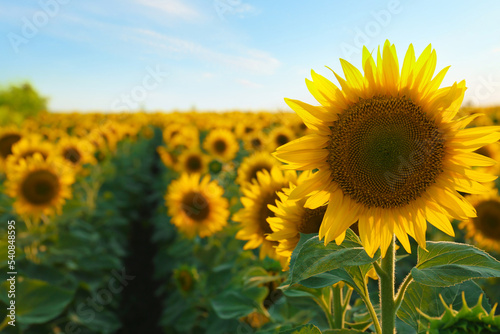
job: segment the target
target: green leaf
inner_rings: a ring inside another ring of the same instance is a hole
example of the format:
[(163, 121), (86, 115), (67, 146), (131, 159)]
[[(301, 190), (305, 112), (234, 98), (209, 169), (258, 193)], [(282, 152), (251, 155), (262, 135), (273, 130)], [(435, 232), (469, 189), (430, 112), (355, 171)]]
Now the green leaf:
[(300, 248), (294, 250), (295, 258), (292, 253), (290, 269), (290, 284), (297, 283), (313, 276), (341, 268), (369, 265), (377, 260), (379, 256), (378, 252), (372, 259), (365, 251), (358, 238), (351, 230), (348, 230), (345, 240), (341, 245), (336, 245), (333, 241), (326, 246), (317, 236), (306, 235), (307, 240), (302, 243)]
[(223, 319), (228, 319), (239, 318), (247, 315), (256, 310), (262, 303), (268, 292), (267, 288), (263, 287), (253, 287), (242, 291), (230, 290), (219, 295), (211, 301), (211, 305), (219, 317)]
[(485, 252), (471, 245), (448, 242), (427, 242), (427, 252), (419, 247), (418, 252), (418, 262), (416, 267), (411, 270), (412, 277), (415, 281), (425, 285), (440, 287), (450, 286), (475, 278), (479, 278), (500, 277), (500, 262)]
[(262, 332), (257, 332), (260, 334), (319, 334), (323, 333), (319, 330), (319, 328), (312, 324), (305, 324), (307, 325), (303, 325), (293, 328), (294, 329), (280, 330), (274, 330)]
[[(423, 317), (418, 313), (417, 308), (428, 315), (435, 317), (441, 316), (445, 309), (439, 297), (440, 293), (448, 305), (452, 304), (454, 309), (460, 309), (462, 305), (461, 292), (465, 291), (465, 298), (468, 305), (476, 305), (479, 295), (483, 293), (480, 287), (473, 281), (467, 281), (463, 283), (449, 287), (430, 287), (413, 281), (408, 287), (401, 305), (397, 313), (398, 317), (417, 331), (423, 330), (420, 321)], [(486, 299), (483, 299), (483, 307), (490, 312), (491, 308)]]
[(366, 332), (354, 329), (330, 329), (325, 331), (324, 330), (323, 334), (353, 334), (360, 333), (364, 333)]
[[(18, 322), (24, 324), (40, 324), (53, 319), (59, 315), (73, 299), (75, 290), (71, 290), (52, 285), (44, 281), (32, 279), (26, 279), (16, 282), (15, 300), (16, 314)], [(10, 287), (8, 281), (2, 284), (0, 290), (0, 298), (5, 304), (9, 305), (11, 299), (7, 295)]]

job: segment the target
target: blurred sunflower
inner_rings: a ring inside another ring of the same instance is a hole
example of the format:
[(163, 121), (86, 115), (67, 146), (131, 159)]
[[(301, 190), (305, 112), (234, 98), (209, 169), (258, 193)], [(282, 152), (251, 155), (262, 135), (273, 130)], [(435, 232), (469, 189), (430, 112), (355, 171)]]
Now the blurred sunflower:
[(482, 248), (500, 253), (500, 197), (496, 188), (492, 188), (489, 193), (480, 195), (471, 195), (466, 197), (469, 202), (473, 205), (477, 212), (477, 216), (463, 221), (458, 226), (466, 231), (466, 238), (473, 240)]
[(400, 73), (395, 46), (386, 41), (382, 55), (379, 48), (376, 63), (368, 49), (363, 47), (363, 64), (364, 76), (352, 65), (344, 60), (340, 60), (346, 79), (334, 73), (342, 89), (312, 70), (312, 81), (306, 81), (309, 90), (322, 106), (313, 106), (300, 101), (287, 99), (288, 105), (297, 112), (313, 133), (276, 149), (275, 156), (293, 169), (306, 170), (319, 169), (316, 173), (292, 192), (289, 198), (298, 199), (311, 194), (308, 207), (312, 209), (329, 202), (319, 233), (326, 244), (333, 240), (339, 245), (344, 239), (346, 229), (357, 221), (361, 240), (370, 257), (380, 248), (384, 256), (395, 234), (407, 252), (410, 252), (409, 234), (425, 249), (426, 220), (447, 234), (455, 235), (448, 216), (463, 220), (476, 216), (474, 207), (457, 192), (482, 193), (488, 190), (480, 182), (491, 182), (495, 177), (472, 169), (468, 166), (492, 166), (496, 161), (472, 152), (500, 138), (498, 127), (487, 127), (464, 129), (475, 116), (455, 119), (466, 90), (465, 82), (455, 83), (450, 87), (439, 88), (448, 68), (443, 69), (433, 78), (436, 65), (436, 54), (429, 45), (416, 60), (412, 44), (408, 49)]
[(170, 148), (182, 147), (185, 148), (195, 148), (199, 146), (199, 133), (198, 129), (194, 126), (180, 122), (175, 122), (170, 124), (164, 129), (163, 134), (163, 138), (166, 145)]
[(206, 176), (200, 181), (200, 175), (183, 173), (180, 178), (171, 183), (165, 196), (166, 204), (173, 223), (182, 232), (189, 237), (193, 238), (197, 235), (201, 237), (207, 237), (221, 230), (227, 223), (227, 219), (229, 215), (227, 199), (223, 197), (224, 192), (223, 188), (218, 185), (216, 181), (210, 181), (210, 176)]
[(498, 163), (494, 166), (484, 167), (485, 171), (494, 175), (498, 176), (500, 173), (500, 144), (499, 142), (495, 142), (486, 145), (482, 147), (475, 151), (475, 153), (477, 153), (494, 160)]
[(246, 136), (243, 141), (244, 143), (244, 147), (247, 151), (251, 152), (256, 151), (262, 151), (265, 147), (266, 138), (260, 131), (249, 136)]
[(233, 159), (236, 155), (239, 149), (238, 142), (234, 134), (230, 131), (226, 129), (215, 129), (210, 132), (205, 139), (202, 147), (214, 157), (218, 158), (224, 161), (229, 161)]
[[(296, 186), (292, 184), (290, 188), (285, 188), (282, 192), (278, 193), (279, 198), (274, 205), (269, 205), (269, 209), (273, 212), (275, 216), (266, 219), (273, 233), (269, 234), (266, 239), (272, 241), (278, 242), (276, 249), (277, 254), (286, 258), (288, 263), (292, 253), (299, 241), (300, 237), (300, 233), (309, 234), (318, 232), (327, 208), (326, 204), (313, 209), (305, 208), (306, 197), (296, 201), (288, 200), (290, 193)], [(297, 183), (299, 184), (311, 173), (305, 172), (299, 176)]]
[(64, 136), (66, 137), (61, 138), (57, 144), (56, 149), (57, 153), (66, 161), (69, 166), (73, 167), (77, 172), (80, 171), (84, 164), (96, 164), (97, 162), (94, 156), (95, 148), (90, 142), (84, 139), (80, 139), (76, 137)]
[(235, 237), (240, 240), (248, 240), (243, 249), (254, 249), (260, 246), (260, 258), (263, 259), (266, 255), (271, 258), (278, 259), (282, 259), (275, 251), (274, 247), (277, 246), (277, 242), (266, 239), (266, 235), (273, 232), (267, 221), (268, 217), (274, 217), (274, 212), (269, 209), (268, 205), (275, 205), (275, 201), (279, 199), (278, 192), (285, 188), (290, 187), (290, 183), (295, 183), (297, 178), (295, 171), (282, 172), (278, 167), (274, 167), (269, 173), (266, 169), (257, 173), (257, 179), (251, 183), (247, 183), (242, 190), (244, 195), (241, 199), (244, 208), (239, 210), (233, 217), (233, 220), (240, 223), (240, 228)]
[(205, 174), (208, 170), (208, 166), (210, 159), (209, 157), (198, 150), (187, 150), (179, 155), (177, 164), (176, 165), (176, 170), (179, 172), (186, 172), (190, 174), (194, 173)]
[(0, 171), (4, 171), (5, 166), (4, 165), (6, 160), (8, 156), (12, 154), (12, 146), (20, 140), (23, 136), (22, 131), (12, 126), (7, 127), (0, 127)]
[(42, 136), (37, 134), (30, 134), (25, 136), (13, 145), (11, 150), (12, 154), (7, 157), (5, 164), (5, 168), (8, 173), (8, 170), (16, 167), (21, 159), (25, 159), (32, 156), (36, 153), (40, 153), (43, 159), (47, 159), (53, 153), (54, 149), (53, 145), (49, 142), (43, 140)]
[(16, 168), (9, 172), (6, 184), (6, 190), (7, 194), (15, 199), (13, 206), (16, 211), (19, 215), (25, 215), (34, 219), (38, 220), (42, 214), (49, 216), (56, 214), (61, 214), (62, 207), (66, 200), (72, 197), (71, 186), (74, 182), (74, 173), (60, 161), (58, 157), (44, 159), (40, 153), (35, 153), (34, 155), (20, 160)]
[(264, 170), (270, 171), (274, 166), (279, 167), (282, 165), (280, 162), (269, 153), (265, 152), (257, 152), (252, 155), (244, 158), (237, 172), (237, 183), (242, 187), (245, 183), (249, 183), (253, 180), (257, 178), (257, 172)]
[(267, 147), (268, 151), (272, 152), (278, 147), (284, 145), (292, 140), (296, 138), (294, 132), (289, 128), (285, 126), (278, 126), (271, 130), (268, 135), (267, 142)]

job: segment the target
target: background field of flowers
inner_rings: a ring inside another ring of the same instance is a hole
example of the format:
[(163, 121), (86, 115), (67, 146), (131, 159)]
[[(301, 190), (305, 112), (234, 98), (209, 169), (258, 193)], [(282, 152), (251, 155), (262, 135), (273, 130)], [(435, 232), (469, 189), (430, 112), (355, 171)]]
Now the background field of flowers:
[[(234, 0), (195, 1), (165, 0), (89, 1), (45, 0), (30, 3), (0, 4), (0, 70), (0, 332), (9, 334), (162, 333), (325, 333), (335, 324), (331, 284), (322, 286), (324, 277), (315, 277), (304, 284), (289, 286), (292, 251), (317, 232), (326, 208), (304, 209), (305, 198), (297, 207), (284, 203), (290, 192), (308, 176), (308, 172), (285, 171), (272, 153), (280, 146), (312, 132), (284, 102), (283, 97), (298, 98), (317, 105), (303, 85), (312, 68), (334, 80), (324, 64), (339, 70), (338, 57), (359, 65), (364, 44), (372, 52), (388, 38), (404, 47), (412, 43), (419, 52), (430, 43), (439, 51), (438, 68), (453, 64), (443, 84), (465, 79), (468, 88), (458, 116), (478, 115), (468, 128), (500, 124), (500, 95), (498, 2), (489, 1), (474, 5), (464, 2), (363, 1), (342, 4), (325, 0), (306, 5), (298, 2)], [(482, 278), (452, 286), (440, 297), (442, 290), (414, 284), (397, 317), (397, 333), (414, 333), (444, 314), (485, 317), (500, 300), (500, 278)], [(479, 218), (452, 222), (455, 238), (428, 224), (426, 241), (451, 241), (478, 246), (500, 261), (500, 180), (490, 182), (488, 195), (466, 195), (479, 214)], [(338, 286), (346, 298), (345, 325), (352, 333), (376, 331), (361, 295), (341, 282)], [(417, 243), (410, 237), (411, 255), (398, 248), (396, 282), (400, 285), (417, 262)], [(9, 326), (9, 265), (14, 258), (16, 273), (16, 326)], [(360, 268), (361, 278), (375, 292), (378, 278), (370, 264)], [(499, 142), (482, 147), (477, 153), (500, 162)], [(498, 177), (500, 165), (474, 169)], [(355, 224), (347, 236), (349, 243), (359, 243)], [(15, 258), (9, 257), (13, 241), (11, 221), (15, 221)], [(499, 311), (494, 309), (490, 320), (500, 328)], [(374, 293), (369, 297), (380, 314), (379, 299)]]

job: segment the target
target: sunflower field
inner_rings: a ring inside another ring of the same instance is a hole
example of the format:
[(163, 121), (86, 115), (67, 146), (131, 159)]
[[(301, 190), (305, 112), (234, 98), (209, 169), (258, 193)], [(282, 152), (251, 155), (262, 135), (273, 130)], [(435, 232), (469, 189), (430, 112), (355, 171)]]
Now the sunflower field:
[(340, 86), (313, 71), (307, 87), (319, 105), (286, 99), (293, 112), (120, 113), (43, 113), (0, 127), (0, 273), (0, 332), (11, 334), (161, 333), (260, 334), (297, 333), (500, 333), (500, 316), (496, 306), (500, 299), (500, 201), (499, 189), (500, 147), (500, 107), (481, 108), (461, 107), (465, 86), (463, 82), (440, 88), (446, 69), (435, 74), (436, 56), (430, 47), (416, 58), (411, 45), (400, 70), (394, 46), (387, 42), (375, 58), (364, 50), (362, 72), (343, 60), (344, 77), (334, 74)]

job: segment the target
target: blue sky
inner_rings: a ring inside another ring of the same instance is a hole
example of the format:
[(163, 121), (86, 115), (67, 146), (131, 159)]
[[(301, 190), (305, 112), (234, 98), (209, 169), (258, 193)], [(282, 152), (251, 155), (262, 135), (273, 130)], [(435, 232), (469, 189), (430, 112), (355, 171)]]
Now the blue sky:
[(304, 81), (312, 69), (334, 80), (333, 75), (325, 65), (341, 73), (339, 58), (344, 58), (359, 67), (361, 63), (361, 44), (373, 50), (387, 39), (396, 44), (399, 56), (403, 56), (409, 44), (413, 43), (418, 54), (430, 42), (437, 51), (438, 69), (452, 64), (443, 85), (447, 85), (465, 78), (468, 88), (465, 101), (477, 105), (500, 104), (500, 1), (471, 1), (337, 1), (227, 0), (39, 0), (21, 0), (0, 2), (0, 82), (2, 86), (28, 80), (43, 94), (50, 97), (50, 109), (56, 111), (115, 111), (144, 109), (150, 111), (186, 110), (195, 107), (199, 110), (289, 110), (282, 98), (287, 97), (315, 103), (306, 88)]

